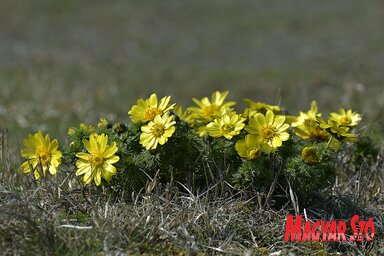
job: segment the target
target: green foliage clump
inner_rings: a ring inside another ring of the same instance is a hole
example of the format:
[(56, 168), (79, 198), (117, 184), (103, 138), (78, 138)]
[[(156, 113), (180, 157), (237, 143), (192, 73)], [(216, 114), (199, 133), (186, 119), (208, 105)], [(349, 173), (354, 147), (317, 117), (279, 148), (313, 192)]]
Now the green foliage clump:
[(361, 136), (356, 142), (354, 145), (353, 156), (353, 162), (354, 166), (361, 166), (364, 162), (369, 165), (376, 161), (379, 154), (379, 149), (373, 140), (369, 137), (365, 136)]
[[(312, 102), (310, 110), (295, 116), (286, 115), (280, 107), (245, 99), (248, 106), (240, 115), (232, 107), (237, 103), (225, 100), (229, 92), (214, 92), (211, 98), (193, 99), (197, 106), (190, 107), (185, 111), (170, 102), (170, 96), (158, 99), (155, 93), (147, 99), (139, 99), (129, 112), (132, 122), (127, 124), (119, 122), (111, 123), (102, 118), (97, 126), (81, 124), (79, 128), (69, 128), (67, 145), (59, 145), (62, 152), (61, 163), (68, 168), (70, 173), (81, 177), (81, 181), (87, 185), (94, 181), (97, 186), (109, 189), (117, 194), (136, 192), (145, 189), (150, 192), (149, 183), (177, 186), (195, 193), (219, 184), (221, 189), (228, 185), (240, 190), (247, 189), (252, 194), (262, 192), (268, 200), (276, 193), (285, 192), (291, 188), (301, 201), (331, 186), (335, 180), (336, 160), (340, 148), (345, 148), (348, 143), (355, 142), (353, 160), (355, 164), (375, 158), (379, 152), (368, 138), (360, 138), (351, 132), (361, 119), (359, 114), (350, 110), (341, 109), (339, 113), (331, 113), (327, 122), (318, 111), (316, 101)], [(42, 132), (30, 136), (22, 155), (36, 159), (34, 163), (41, 163), (32, 168), (42, 168), (45, 177), (51, 160), (50, 155), (54, 150), (56, 159), (61, 158), (61, 152), (57, 152), (57, 140), (44, 142)], [(23, 164), (23, 171), (28, 173), (29, 161)], [(56, 168), (60, 163), (56, 161), (52, 163)], [(55, 174), (55, 169), (49, 169), (50, 174)]]
[(233, 181), (237, 188), (246, 188), (250, 189), (259, 190), (266, 192), (270, 185), (271, 185), (274, 178), (277, 170), (272, 167), (273, 159), (271, 162), (271, 157), (262, 158), (250, 161), (243, 161), (237, 171), (233, 176)]
[(299, 198), (303, 199), (311, 195), (311, 193), (321, 191), (326, 188), (334, 184), (336, 171), (335, 166), (335, 154), (331, 149), (327, 148), (326, 144), (314, 144), (312, 149), (316, 150), (319, 156), (319, 162), (316, 164), (309, 164), (304, 161), (301, 156), (297, 156), (287, 159), (286, 171), (285, 172), (287, 180), (298, 195)]

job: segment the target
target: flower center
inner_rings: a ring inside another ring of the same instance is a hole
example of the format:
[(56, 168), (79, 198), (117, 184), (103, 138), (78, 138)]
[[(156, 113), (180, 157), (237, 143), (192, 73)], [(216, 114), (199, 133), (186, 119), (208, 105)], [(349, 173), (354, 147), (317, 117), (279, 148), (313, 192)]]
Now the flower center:
[(163, 124), (155, 124), (152, 129), (152, 132), (155, 137), (160, 137), (164, 134), (165, 128)]
[(309, 131), (309, 138), (310, 136), (309, 140), (323, 141), (328, 138), (328, 134), (325, 132), (319, 129), (311, 131)]
[(232, 130), (232, 126), (228, 124), (226, 124), (222, 126), (223, 133), (224, 132), (228, 132)]
[(210, 116), (217, 112), (219, 108), (219, 107), (213, 104), (208, 106), (207, 106), (203, 108), (203, 113), (208, 116)]
[(90, 163), (92, 167), (96, 167), (102, 165), (104, 160), (103, 155), (103, 153), (98, 151), (91, 153), (90, 159)]
[(309, 140), (323, 141), (324, 140), (328, 138), (328, 133), (323, 130), (320, 126), (316, 124), (315, 126), (311, 125), (307, 125), (306, 128), (307, 129), (306, 132), (307, 132), (309, 136)]
[(155, 115), (159, 115), (163, 112), (161, 110), (157, 108), (149, 107), (144, 113), (144, 119), (150, 121), (148, 120), (152, 120), (157, 116)]
[(347, 116), (345, 116), (340, 119), (340, 120), (342, 124), (347, 124), (351, 123), (351, 118)]
[(265, 139), (268, 140), (272, 139), (274, 137), (275, 133), (274, 129), (273, 128), (269, 126), (264, 126), (266, 127), (262, 127), (260, 131), (260, 136)]
[(38, 150), (36, 154), (38, 157), (39, 161), (40, 161), (42, 166), (48, 166), (48, 164), (49, 164), (51, 160), (51, 156), (49, 152), (44, 148), (43, 147), (39, 149)]

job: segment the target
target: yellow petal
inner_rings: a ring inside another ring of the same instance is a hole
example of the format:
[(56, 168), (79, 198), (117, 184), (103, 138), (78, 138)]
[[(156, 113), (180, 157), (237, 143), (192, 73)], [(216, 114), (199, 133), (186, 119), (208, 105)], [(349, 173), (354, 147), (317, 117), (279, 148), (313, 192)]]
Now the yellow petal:
[(168, 97), (163, 97), (160, 101), (158, 108), (163, 111), (164, 111), (169, 103), (169, 102), (171, 98), (170, 96), (166, 96)]
[(252, 124), (256, 125), (257, 127), (264, 126), (267, 124), (266, 119), (266, 118), (263, 114), (259, 113), (256, 113), (253, 119), (252, 119), (249, 121), (253, 123)]
[(31, 148), (26, 148), (22, 150), (21, 151), (21, 156), (24, 158), (36, 158), (36, 150)]
[(57, 170), (55, 166), (51, 165), (50, 167), (49, 165), (49, 171), (51, 175), (55, 175), (57, 172)]
[(116, 169), (113, 165), (109, 164), (105, 164), (107, 165), (104, 165), (105, 170), (112, 174), (116, 174), (117, 170)]
[(77, 157), (81, 159), (89, 161), (90, 157), (90, 154), (82, 152), (80, 152), (76, 154), (76, 158)]
[(94, 179), (96, 186), (99, 186), (101, 183), (101, 173), (99, 169), (98, 169), (94, 177)]
[(34, 172), (34, 176), (36, 180), (39, 180), (40, 179), (40, 175), (38, 170), (35, 170)]
[(167, 139), (163, 136), (162, 136), (158, 138), (158, 141), (160, 145), (164, 145), (166, 143)]
[(21, 170), (24, 172), (22, 173), (27, 173), (31, 171), (31, 167), (29, 162), (27, 161), (25, 162), (21, 165)]
[(113, 174), (112, 174), (109, 172), (102, 172), (101, 175), (102, 178), (108, 182), (110, 182), (112, 178)]
[(55, 138), (53, 141), (49, 143), (49, 141), (47, 147), (47, 148), (49, 152), (53, 152), (52, 151), (57, 149), (58, 145), (58, 142)]
[(281, 132), (282, 132), (288, 129), (289, 127), (289, 125), (287, 124), (283, 124), (279, 129), (278, 127), (278, 131)]
[(90, 166), (90, 162), (82, 159), (81, 159), (77, 161), (76, 162), (76, 167), (78, 168), (82, 168), (84, 166)]
[(144, 125), (141, 127), (141, 131), (147, 133), (151, 133), (152, 129), (153, 128), (148, 125)]
[(77, 170), (75, 174), (77, 175), (75, 176), (79, 176), (82, 175), (86, 173), (91, 173), (92, 171), (91, 166), (89, 165), (86, 166), (85, 164), (84, 166), (82, 166), (79, 168)]
[(91, 151), (89, 152), (92, 152), (98, 149), (98, 147), (97, 143), (96, 138), (95, 139), (96, 134), (91, 134), (89, 139)]
[(265, 116), (266, 123), (269, 125), (272, 125), (274, 120), (274, 115), (272, 111), (268, 110)]
[(115, 156), (117, 155), (113, 156), (107, 159), (106, 161), (108, 164), (112, 164), (118, 162), (120, 158), (118, 157), (120, 156)]
[(107, 158), (108, 158), (115, 154), (118, 150), (117, 146), (116, 145), (114, 141), (114, 144), (111, 145), (107, 147), (104, 153), (104, 157)]
[(281, 146), (282, 144), (282, 142), (280, 138), (278, 137), (274, 137), (272, 141), (272, 146), (276, 148)]
[(88, 176), (87, 174), (89, 173), (86, 173), (83, 177), (82, 179), (85, 184), (90, 184), (92, 182), (93, 178), (94, 174), (93, 176), (91, 172)]
[(102, 135), (98, 135), (99, 143), (98, 142), (99, 146), (99, 150), (101, 151), (105, 151), (106, 148), (108, 143), (108, 136), (104, 134), (100, 134)]
[(89, 141), (90, 140), (83, 139), (83, 144), (88, 152), (90, 153), (94, 151), (93, 150)]
[(35, 139), (30, 133), (28, 137), (28, 138), (23, 140), (23, 143), (26, 148), (33, 149), (36, 147)]
[(155, 93), (153, 93), (148, 100), (149, 105), (154, 108), (157, 108), (158, 101), (157, 97)]
[[(195, 98), (192, 98), (192, 101), (201, 108), (205, 107), (204, 106), (202, 103), (202, 102)], [(197, 110), (198, 112), (199, 108), (194, 107), (190, 107), (190, 109), (192, 109), (196, 111)]]
[(277, 128), (280, 128), (284, 123), (286, 119), (286, 117), (282, 115), (277, 115), (275, 118), (274, 123), (273, 121), (273, 126)]
[(283, 133), (279, 133), (278, 137), (283, 141), (285, 141), (289, 139), (289, 133), (285, 132), (281, 132)]

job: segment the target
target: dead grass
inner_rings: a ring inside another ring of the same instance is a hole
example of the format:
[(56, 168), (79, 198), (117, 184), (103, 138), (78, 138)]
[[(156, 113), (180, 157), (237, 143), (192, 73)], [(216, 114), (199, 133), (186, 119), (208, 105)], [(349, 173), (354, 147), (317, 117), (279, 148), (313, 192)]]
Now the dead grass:
[[(376, 255), (384, 252), (383, 235), (383, 203), (374, 199), (384, 196), (382, 192), (370, 199), (368, 205), (358, 204), (371, 192), (367, 189), (357, 193), (348, 189), (356, 178), (352, 175), (349, 181), (338, 185), (330, 196), (320, 195), (314, 200), (299, 208), (301, 214), (305, 206), (309, 219), (347, 219), (356, 214), (368, 217), (374, 217), (376, 232), (374, 241), (369, 244), (339, 243), (283, 243), (285, 218), (289, 212), (294, 213), (292, 202), (287, 198), (287, 205), (282, 209), (278, 210), (260, 203), (265, 199), (265, 195), (257, 194), (252, 198), (243, 191), (235, 191), (229, 188), (225, 197), (216, 197), (214, 187), (197, 195), (189, 192), (187, 188), (181, 189), (165, 184), (159, 184), (156, 178), (149, 182), (144, 190), (138, 193), (113, 195), (108, 189), (97, 189), (93, 186), (83, 187), (72, 174), (61, 173), (57, 176), (41, 181), (33, 181), (32, 177), (9, 170), (1, 172), (0, 181), (0, 247), (4, 255), (18, 254), (23, 255), (129, 255), (134, 254), (157, 255), (288, 255), (330, 255), (340, 253), (344, 255)], [(369, 180), (360, 179), (361, 186), (365, 186), (374, 181), (372, 175), (381, 171), (384, 163), (384, 155), (381, 154), (370, 170), (372, 176)]]

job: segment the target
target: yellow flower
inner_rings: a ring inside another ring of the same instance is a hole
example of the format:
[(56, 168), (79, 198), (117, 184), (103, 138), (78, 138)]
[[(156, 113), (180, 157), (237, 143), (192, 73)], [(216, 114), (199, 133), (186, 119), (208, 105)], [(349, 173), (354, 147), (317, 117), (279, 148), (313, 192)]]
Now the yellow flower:
[(34, 177), (39, 180), (41, 172), (45, 178), (47, 170), (53, 175), (56, 175), (57, 169), (61, 162), (62, 153), (58, 149), (58, 143), (55, 138), (52, 142), (48, 134), (44, 137), (42, 132), (40, 131), (33, 135), (30, 134), (23, 142), (26, 148), (21, 151), (21, 157), (28, 159), (28, 161), (24, 162), (21, 166), (22, 172), (27, 173), (31, 171), (31, 169), (34, 170)]
[(182, 120), (186, 122), (191, 125), (193, 125), (193, 117), (190, 111), (189, 110), (183, 111), (182, 107), (180, 106), (176, 106), (174, 110), (174, 114)]
[(244, 103), (245, 101), (248, 105), (248, 108), (246, 108), (243, 115), (249, 117), (250, 117), (257, 113), (257, 112), (261, 112), (264, 113), (269, 110), (274, 112), (275, 113), (279, 113), (281, 112), (281, 108), (279, 106), (271, 105), (261, 102), (256, 102), (249, 99), (244, 99)]
[(146, 100), (142, 99), (137, 100), (137, 104), (133, 106), (129, 112), (127, 113), (129, 114), (131, 119), (134, 123), (141, 122), (146, 122), (151, 121), (158, 115), (162, 115), (168, 111), (174, 108), (175, 104), (169, 105), (170, 100), (171, 98), (170, 96), (164, 97), (158, 103), (158, 99), (156, 95), (157, 94), (153, 94), (147, 99)]
[(249, 160), (257, 158), (261, 153), (260, 145), (257, 136), (248, 134), (245, 138), (244, 140), (240, 140), (236, 142), (235, 147), (236, 151), (238, 152), (239, 156), (245, 159)]
[(84, 175), (81, 180), (86, 184), (90, 184), (93, 179), (95, 183), (98, 187), (101, 183), (101, 178), (109, 182), (116, 173), (116, 168), (112, 165), (119, 161), (119, 156), (114, 155), (118, 150), (115, 141), (112, 145), (108, 145), (108, 136), (104, 134), (99, 135), (94, 133), (90, 135), (89, 140), (84, 139), (83, 143), (87, 151), (88, 152), (80, 152), (75, 155), (79, 158), (76, 163), (77, 170), (76, 172), (76, 176)]
[(286, 131), (289, 127), (289, 125), (285, 123), (286, 117), (283, 115), (274, 115), (273, 111), (267, 110), (265, 117), (262, 113), (257, 113), (254, 117), (249, 120), (249, 125), (244, 128), (248, 133), (256, 135), (261, 145), (261, 150), (266, 153), (271, 153), (283, 144), (281, 143), (289, 139), (289, 135)]
[(195, 129), (197, 133), (199, 136), (199, 137), (203, 137), (206, 133), (206, 126), (202, 125), (204, 126), (201, 126)]
[(245, 108), (243, 113), (242, 116), (246, 118), (248, 120), (252, 118), (252, 117), (258, 113), (261, 113), (257, 110), (254, 110), (250, 108)]
[[(79, 128), (91, 133), (92, 132), (94, 132), (95, 128), (91, 125), (87, 125), (83, 123), (80, 123)], [(69, 135), (73, 135), (78, 128), (74, 127), (70, 127), (68, 130), (67, 134)]]
[(113, 124), (112, 127), (115, 132), (119, 134), (124, 133), (127, 129), (126, 125), (123, 123), (117, 122)]
[(239, 115), (233, 112), (234, 113), (231, 113), (225, 114), (211, 122), (206, 126), (205, 130), (208, 134), (209, 135), (216, 138), (224, 136), (226, 139), (230, 140), (234, 136), (238, 135), (243, 128), (244, 128), (245, 124), (244, 125), (245, 118), (243, 118)]
[(232, 111), (231, 107), (235, 105), (235, 102), (224, 102), (228, 94), (228, 91), (220, 92), (217, 91), (211, 95), (213, 96), (210, 101), (207, 96), (200, 100), (193, 98), (193, 100), (198, 107), (189, 107), (188, 109), (191, 113), (193, 117), (202, 121), (207, 122), (212, 122), (215, 118), (219, 117), (222, 111)]
[(345, 111), (342, 107), (339, 114), (334, 112), (331, 113), (329, 119), (330, 120), (334, 121), (340, 126), (345, 126), (352, 127), (357, 125), (361, 119), (361, 115), (355, 112), (354, 111), (353, 113), (351, 109), (347, 111)]
[(319, 117), (320, 122), (320, 126), (321, 128), (326, 130), (336, 139), (340, 141), (344, 141), (355, 142), (357, 139), (357, 135), (355, 134), (348, 133), (348, 132), (350, 128), (349, 127), (341, 126), (336, 122), (332, 120), (328, 120), (328, 123), (324, 123), (326, 122), (320, 118)]
[(317, 104), (316, 101), (312, 101), (310, 110), (308, 112), (304, 113), (305, 112), (300, 112), (298, 117), (296, 119), (291, 125), (293, 127), (297, 127), (301, 125), (306, 121), (304, 120), (311, 120), (316, 121), (317, 117), (321, 117), (321, 113), (318, 112)]
[(98, 124), (98, 128), (106, 128), (109, 122), (104, 118), (100, 118), (100, 122)]
[(304, 147), (302, 151), (302, 157), (303, 161), (310, 165), (312, 165), (316, 164), (320, 162), (320, 156), (316, 149), (317, 148), (311, 147)]
[(168, 116), (167, 113), (162, 116), (158, 115), (154, 118), (154, 120), (145, 125), (141, 127), (140, 144), (144, 146), (148, 150), (156, 148), (158, 144), (163, 145), (167, 142), (169, 137), (171, 137), (175, 130), (175, 125), (174, 127), (175, 122), (172, 116)]
[(296, 127), (294, 127), (295, 134), (302, 138), (306, 140), (315, 141), (323, 141), (327, 140), (330, 136), (330, 135), (327, 131), (320, 127), (320, 125), (316, 120), (312, 120), (308, 119), (304, 120), (303, 124), (300, 125)]

